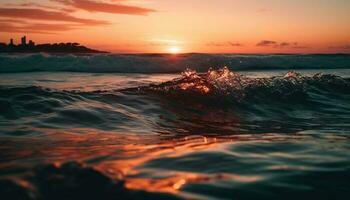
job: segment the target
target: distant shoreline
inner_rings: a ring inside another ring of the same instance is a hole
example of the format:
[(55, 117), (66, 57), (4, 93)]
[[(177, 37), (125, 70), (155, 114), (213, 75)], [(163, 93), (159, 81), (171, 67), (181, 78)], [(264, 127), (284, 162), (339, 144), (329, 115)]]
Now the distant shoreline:
[(0, 46), (0, 54), (32, 54), (39, 53), (58, 54), (106, 54), (111, 52), (97, 50), (88, 48), (84, 46), (71, 46), (67, 48), (66, 46), (56, 46), (49, 44), (45, 44), (43, 45), (39, 45), (32, 47), (26, 47), (18, 46), (6, 47)]
[(58, 53), (63, 54), (70, 54), (91, 53), (95, 54), (102, 53), (109, 53), (109, 52), (92, 49), (79, 44), (79, 43), (75, 42), (61, 43), (56, 43), (50, 44), (52, 43), (40, 44), (36, 45), (31, 39), (28, 44), (26, 36), (21, 37), (21, 43), (19, 44), (14, 44), (13, 38), (12, 40), (11, 38), (8, 44), (4, 43), (0, 43), (0, 53), (28, 53), (26, 54), (35, 53), (47, 53), (54, 54)]

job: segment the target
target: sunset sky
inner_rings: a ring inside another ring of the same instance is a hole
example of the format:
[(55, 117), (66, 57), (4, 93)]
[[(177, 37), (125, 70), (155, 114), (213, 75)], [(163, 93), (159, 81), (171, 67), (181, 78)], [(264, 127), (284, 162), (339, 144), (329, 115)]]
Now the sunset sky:
[(70, 42), (74, 41), (93, 48), (119, 53), (190, 52), (217, 53), (334, 53), (339, 52), (350, 53), (350, 0), (345, 0), (35, 0), (0, 0), (0, 41), (7, 43), (11, 37), (18, 43), (22, 34), (38, 43)]

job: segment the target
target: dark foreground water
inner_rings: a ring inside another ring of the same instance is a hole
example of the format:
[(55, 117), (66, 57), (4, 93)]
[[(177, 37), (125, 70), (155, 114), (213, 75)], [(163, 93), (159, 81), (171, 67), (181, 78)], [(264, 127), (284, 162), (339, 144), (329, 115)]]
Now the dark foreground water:
[(350, 69), (304, 70), (293, 72), (282, 70), (235, 72), (223, 68), (200, 74), (190, 70), (173, 74), (134, 74), (47, 72), (0, 74), (0, 199), (286, 199), (349, 199), (350, 192)]

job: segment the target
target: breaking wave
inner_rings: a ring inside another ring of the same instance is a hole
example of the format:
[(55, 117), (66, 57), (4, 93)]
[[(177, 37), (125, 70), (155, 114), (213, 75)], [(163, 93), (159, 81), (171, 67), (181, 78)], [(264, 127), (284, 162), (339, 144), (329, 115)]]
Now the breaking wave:
[(350, 90), (350, 79), (330, 74), (325, 74), (319, 73), (312, 76), (305, 76), (294, 71), (290, 71), (283, 76), (278, 76), (266, 78), (250, 78), (235, 72), (231, 71), (226, 67), (218, 70), (209, 69), (207, 73), (198, 73), (194, 70), (190, 69), (186, 69), (182, 74), (181, 78), (158, 84), (137, 88), (138, 91), (148, 92), (162, 94), (174, 97), (183, 97), (187, 96), (194, 97), (223, 98), (241, 103), (245, 100), (255, 100), (255, 103), (264, 102), (274, 100), (291, 100), (311, 98), (312, 93), (326, 95), (330, 98), (338, 93), (348, 95)]
[[(286, 132), (300, 129), (319, 128), (326, 124), (325, 128), (348, 126), (350, 105), (350, 79), (330, 74), (316, 74), (312, 76), (307, 76), (291, 71), (284, 75), (266, 78), (250, 78), (225, 68), (217, 70), (210, 69), (207, 73), (199, 73), (190, 69), (185, 70), (180, 78), (158, 84), (154, 84), (132, 88), (88, 91), (70, 90), (56, 90), (36, 86), (24, 87), (12, 87), (4, 86), (0, 87), (0, 117), (12, 122), (22, 119), (25, 123), (40, 127), (87, 127), (104, 130), (109, 130), (141, 132), (152, 130), (159, 132), (185, 132), (193, 133), (192, 127), (209, 133), (211, 129), (216, 133), (224, 127), (235, 133), (245, 131), (274, 132), (282, 129)], [(38, 116), (40, 120), (33, 120), (29, 123), (27, 116)], [(17, 130), (14, 134), (23, 134)]]

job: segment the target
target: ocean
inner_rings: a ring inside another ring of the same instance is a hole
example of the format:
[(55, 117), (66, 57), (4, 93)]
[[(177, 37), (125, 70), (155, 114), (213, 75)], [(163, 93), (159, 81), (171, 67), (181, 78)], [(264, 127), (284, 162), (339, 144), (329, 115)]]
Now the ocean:
[(110, 54), (54, 55), (46, 54), (1, 54), (0, 59), (0, 191), (1, 199), (206, 199), (214, 200), (235, 199), (347, 199), (350, 192), (350, 55), (242, 55), (220, 54), (181, 54), (177, 55), (157, 54), (124, 55)]

